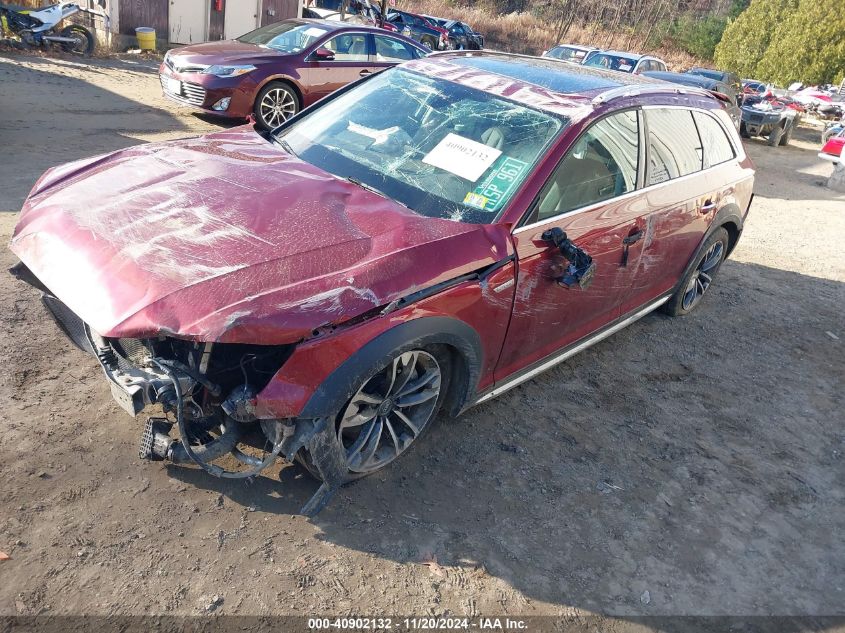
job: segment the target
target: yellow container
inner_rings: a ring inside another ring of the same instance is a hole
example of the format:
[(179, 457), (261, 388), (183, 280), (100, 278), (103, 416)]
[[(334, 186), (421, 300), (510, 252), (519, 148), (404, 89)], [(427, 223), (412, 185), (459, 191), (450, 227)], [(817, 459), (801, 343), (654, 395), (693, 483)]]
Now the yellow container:
[(145, 50), (156, 50), (156, 34), (155, 29), (148, 27), (137, 27), (135, 30), (136, 36), (140, 49)]

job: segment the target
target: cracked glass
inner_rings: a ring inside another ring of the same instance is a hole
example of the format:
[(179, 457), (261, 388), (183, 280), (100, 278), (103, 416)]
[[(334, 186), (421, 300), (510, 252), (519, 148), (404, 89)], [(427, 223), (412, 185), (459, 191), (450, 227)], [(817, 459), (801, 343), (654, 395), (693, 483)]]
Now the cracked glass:
[(564, 117), (529, 107), (476, 89), (398, 68), (387, 70), (332, 100), (280, 131), (277, 138), (294, 155), (328, 172), (383, 195), (422, 215), (475, 223), (492, 223), (529, 175), (537, 161), (569, 121)]

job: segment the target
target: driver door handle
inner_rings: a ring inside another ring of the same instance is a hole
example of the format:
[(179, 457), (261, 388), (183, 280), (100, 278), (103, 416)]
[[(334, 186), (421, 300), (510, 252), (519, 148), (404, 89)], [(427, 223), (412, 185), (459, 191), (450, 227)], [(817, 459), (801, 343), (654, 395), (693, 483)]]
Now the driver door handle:
[(364, 77), (373, 73), (371, 71), (367, 69), (364, 69), (359, 72), (359, 76)]
[(700, 208), (700, 213), (707, 213), (713, 210), (717, 207), (717, 204), (711, 200), (707, 200)]

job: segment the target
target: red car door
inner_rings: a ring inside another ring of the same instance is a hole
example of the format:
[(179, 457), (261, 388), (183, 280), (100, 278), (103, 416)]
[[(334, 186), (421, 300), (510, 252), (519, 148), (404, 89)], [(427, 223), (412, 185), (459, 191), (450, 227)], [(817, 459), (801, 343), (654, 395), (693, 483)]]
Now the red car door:
[(711, 172), (702, 170), (704, 163), (704, 149), (691, 111), (684, 108), (666, 108), (656, 107), (643, 109), (646, 123), (649, 162), (645, 179), (646, 190), (642, 193), (644, 202), (640, 223), (644, 229), (643, 239), (629, 249), (629, 265), (633, 272), (631, 288), (622, 301), (622, 312), (628, 312), (669, 291), (674, 287), (704, 236), (723, 194), (715, 190)]
[[(626, 242), (643, 233), (639, 221), (642, 211), (640, 200), (633, 195), (638, 183), (640, 158), (639, 135), (640, 117), (635, 109), (606, 116), (590, 126), (572, 146), (543, 189), (526, 225), (514, 231), (514, 241), (519, 264), (512, 318), (496, 373), (496, 382), (545, 358), (610, 323), (620, 316), (619, 301), (631, 284), (631, 269), (625, 260)], [(543, 238), (545, 232), (555, 228), (565, 231), (570, 241), (592, 257), (595, 269), (591, 284), (585, 289), (576, 284), (567, 288), (558, 283), (566, 264), (558, 249)]]
[(309, 65), (306, 71), (306, 79), (310, 89), (308, 102), (302, 105), (307, 106), (340, 88), (372, 72), (370, 34), (362, 32), (347, 32), (334, 36), (319, 46), (334, 53), (333, 59), (318, 59), (313, 52), (307, 60)]

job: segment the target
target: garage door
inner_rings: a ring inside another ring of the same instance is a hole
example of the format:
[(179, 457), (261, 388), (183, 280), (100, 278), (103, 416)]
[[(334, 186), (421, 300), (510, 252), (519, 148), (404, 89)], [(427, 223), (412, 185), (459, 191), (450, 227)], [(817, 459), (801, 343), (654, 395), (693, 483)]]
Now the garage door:
[(227, 0), (225, 7), (225, 14), (224, 35), (225, 39), (234, 39), (257, 28), (258, 26), (259, 0)]
[(188, 44), (206, 41), (210, 9), (208, 0), (170, 0), (169, 14), (170, 36), (170, 43)]

